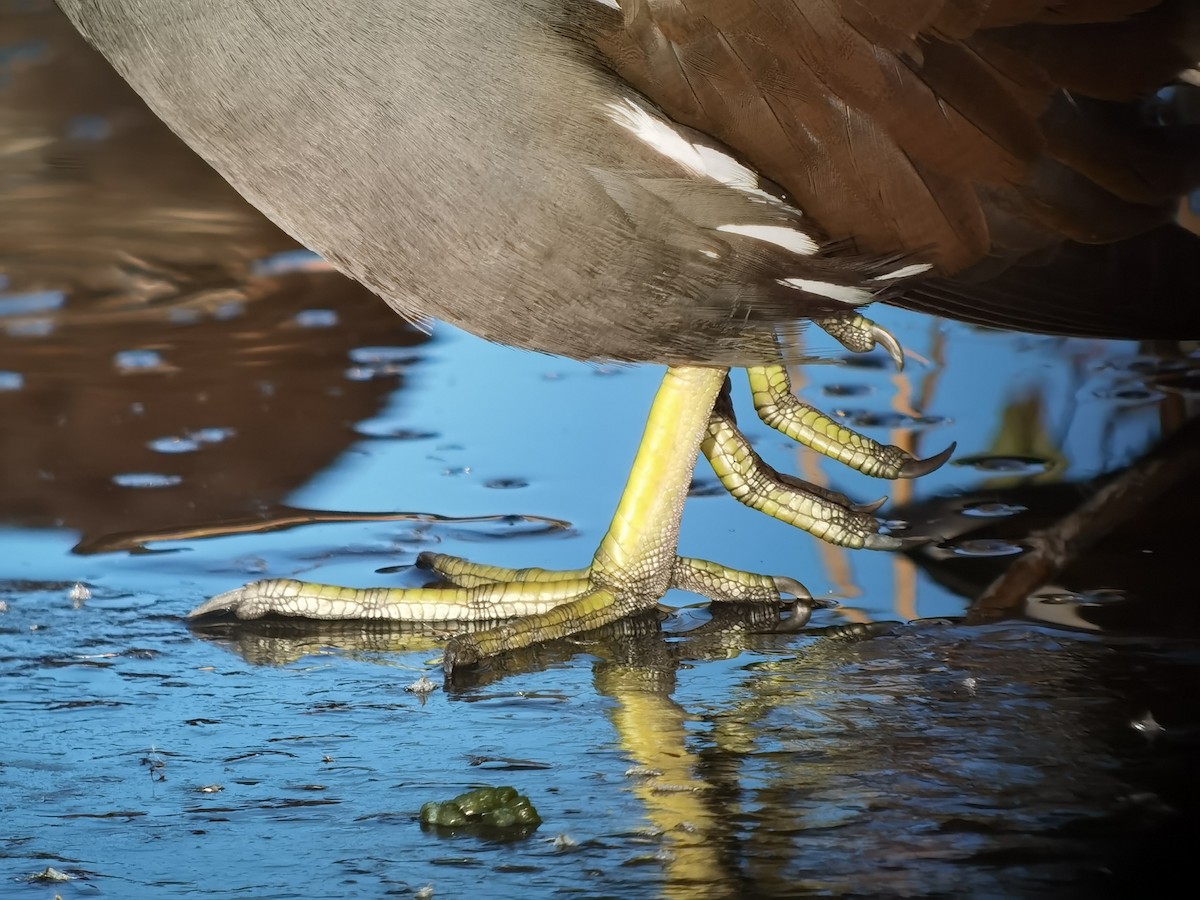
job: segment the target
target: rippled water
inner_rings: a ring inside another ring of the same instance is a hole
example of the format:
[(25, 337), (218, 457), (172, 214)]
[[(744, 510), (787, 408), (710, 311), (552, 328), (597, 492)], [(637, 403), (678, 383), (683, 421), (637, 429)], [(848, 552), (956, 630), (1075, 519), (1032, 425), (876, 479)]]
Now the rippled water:
[[(502, 663), (456, 693), (406, 691), (424, 673), (438, 683), (439, 635), (374, 627), (187, 629), (181, 616), (201, 599), (267, 573), (351, 584), (416, 584), (415, 556), (428, 548), (514, 566), (579, 566), (588, 560), (616, 502), (659, 371), (589, 366), (493, 347), (439, 325), (425, 335), (302, 252), (245, 206), (148, 116), (43, 3), (0, 1), (0, 272), (0, 897), (348, 897), (416, 894), (514, 896), (1131, 896), (1187, 874), (1196, 836), (1198, 629), (1192, 562), (1194, 471), (1153, 502), (1125, 511), (1113, 532), (1020, 602), (982, 611), (973, 602), (1016, 558), (1195, 410), (1198, 358), (1185, 349), (1001, 334), (882, 308), (877, 314), (912, 354), (903, 376), (873, 358), (797, 371), (804, 396), (873, 435), (927, 456), (958, 440), (956, 463), (916, 483), (878, 484), (796, 448), (743, 413), (740, 420), (768, 462), (865, 500), (888, 493), (891, 530), (930, 541), (906, 556), (833, 549), (734, 503), (701, 466), (684, 519), (684, 553), (802, 579), (815, 594), (842, 601), (796, 635), (672, 593), (670, 617), (551, 646)], [(511, 784), (530, 797), (545, 823), (523, 840), (422, 831), (417, 810), (479, 784)], [(812, 344), (835, 364), (841, 356), (829, 342)], [(735, 405), (748, 410), (747, 390), (735, 382)]]

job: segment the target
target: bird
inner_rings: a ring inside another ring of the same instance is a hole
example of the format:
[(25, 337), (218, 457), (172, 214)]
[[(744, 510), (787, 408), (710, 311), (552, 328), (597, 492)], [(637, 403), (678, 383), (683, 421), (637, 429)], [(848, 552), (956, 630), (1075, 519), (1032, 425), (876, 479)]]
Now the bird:
[(775, 471), (757, 456), (737, 426), (728, 391), (730, 369), (746, 369), (757, 415), (797, 442), (871, 476), (915, 478), (943, 464), (955, 448), (925, 460), (857, 434), (792, 394), (785, 338), (807, 327), (821, 328), (852, 351), (882, 347), (901, 365), (899, 342), (861, 309), (874, 301), (1049, 332), (1173, 336), (1196, 325), (1197, 241), (1174, 222), (1181, 199), (1200, 183), (1194, 140), (1154, 119), (1165, 90), (1200, 83), (1200, 11), (1188, 0), (218, 0), (57, 0), (68, 17), (165, 122), (239, 192), (288, 233), (412, 320), (435, 317), (502, 344), (579, 359), (667, 365), (614, 519), (589, 565), (573, 571), (515, 570), (425, 553), (443, 587), (358, 590), (275, 578), (236, 588), (203, 603), (189, 614), (496, 622), (492, 627), (450, 638), (442, 662), (447, 678), (500, 653), (599, 626), (653, 606), (670, 587), (691, 590), (716, 601), (795, 602), (805, 614), (819, 604), (796, 579), (744, 572), (676, 553), (683, 502), (699, 455), (737, 500), (840, 546), (887, 550), (902, 545), (873, 515), (876, 507)]

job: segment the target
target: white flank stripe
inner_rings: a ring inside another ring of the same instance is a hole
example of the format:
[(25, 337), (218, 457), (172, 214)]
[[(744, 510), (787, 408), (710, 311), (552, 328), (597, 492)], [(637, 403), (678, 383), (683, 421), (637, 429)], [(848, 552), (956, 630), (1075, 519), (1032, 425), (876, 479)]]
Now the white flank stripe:
[(714, 148), (691, 142), (667, 120), (653, 113), (631, 99), (625, 99), (623, 103), (610, 103), (606, 105), (612, 119), (655, 150), (679, 164), (696, 176), (705, 177), (742, 192), (771, 200), (776, 199), (761, 189), (758, 174), (729, 155)]
[(873, 278), (872, 281), (881, 281), (899, 279), (917, 275), (925, 272), (932, 268), (932, 264), (925, 263), (923, 264), (914, 264), (908, 265), (889, 273)]
[(836, 301), (850, 305), (862, 305), (872, 301), (873, 295), (869, 291), (859, 288), (799, 278), (778, 279), (779, 284), (823, 296)]
[(729, 155), (711, 147), (694, 144), (694, 148), (704, 161), (706, 174), (711, 178), (739, 190), (749, 193), (770, 196), (760, 190), (759, 177), (755, 171), (745, 166)]
[(632, 132), (637, 138), (698, 176), (708, 175), (703, 159), (695, 147), (663, 120), (653, 115), (631, 100), (626, 99), (623, 103), (610, 103), (606, 106), (611, 112), (611, 116), (618, 124)]
[(819, 247), (808, 235), (800, 231), (786, 226), (745, 224), (741, 225), (729, 224), (716, 227), (717, 231), (737, 234), (750, 238), (773, 244), (801, 255), (811, 255), (817, 252)]

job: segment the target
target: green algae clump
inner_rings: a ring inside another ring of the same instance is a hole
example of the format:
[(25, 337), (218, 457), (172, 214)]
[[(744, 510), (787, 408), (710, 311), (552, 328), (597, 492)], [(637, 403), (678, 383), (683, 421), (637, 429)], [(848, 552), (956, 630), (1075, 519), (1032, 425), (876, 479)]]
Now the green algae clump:
[(509, 786), (477, 788), (459, 795), (451, 800), (425, 803), (420, 809), (420, 820), (423, 825), (446, 828), (517, 829), (532, 830), (541, 824), (541, 818), (528, 798)]

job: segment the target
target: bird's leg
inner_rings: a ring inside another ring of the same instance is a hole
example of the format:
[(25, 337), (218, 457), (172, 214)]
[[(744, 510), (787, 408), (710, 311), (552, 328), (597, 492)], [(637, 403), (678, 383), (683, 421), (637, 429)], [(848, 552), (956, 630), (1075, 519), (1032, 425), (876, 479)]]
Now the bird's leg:
[(670, 587), (681, 587), (720, 600), (780, 602), (785, 595), (808, 601), (808, 591), (790, 579), (756, 575), (675, 555), (679, 524), (700, 443), (707, 439), (711, 411), (728, 373), (724, 368), (674, 367), (668, 369), (651, 409), (643, 439), (612, 522), (589, 568), (558, 573), (539, 569), (511, 570), (478, 565), (446, 556), (428, 556), (422, 560), (456, 586), (408, 589), (354, 589), (284, 580), (258, 582), (215, 597), (191, 612), (190, 618), (228, 611), (244, 619), (271, 614), (319, 619), (351, 619), (438, 622), (511, 620), (485, 631), (454, 637), (445, 648), (444, 667), (448, 677), (454, 667), (473, 663), (488, 656), (602, 626), (655, 605)]
[[(882, 444), (836, 422), (820, 410), (801, 401), (794, 395), (786, 368), (781, 362), (747, 368), (755, 410), (764, 423), (807, 447), (868, 475), (888, 479), (919, 477), (937, 469), (949, 459), (955, 448), (954, 443), (937, 455), (924, 459), (916, 459), (899, 446)], [(857, 313), (813, 320), (850, 349), (860, 352), (872, 350), (877, 341), (884, 344), (899, 368), (904, 360), (900, 345), (886, 330)]]

